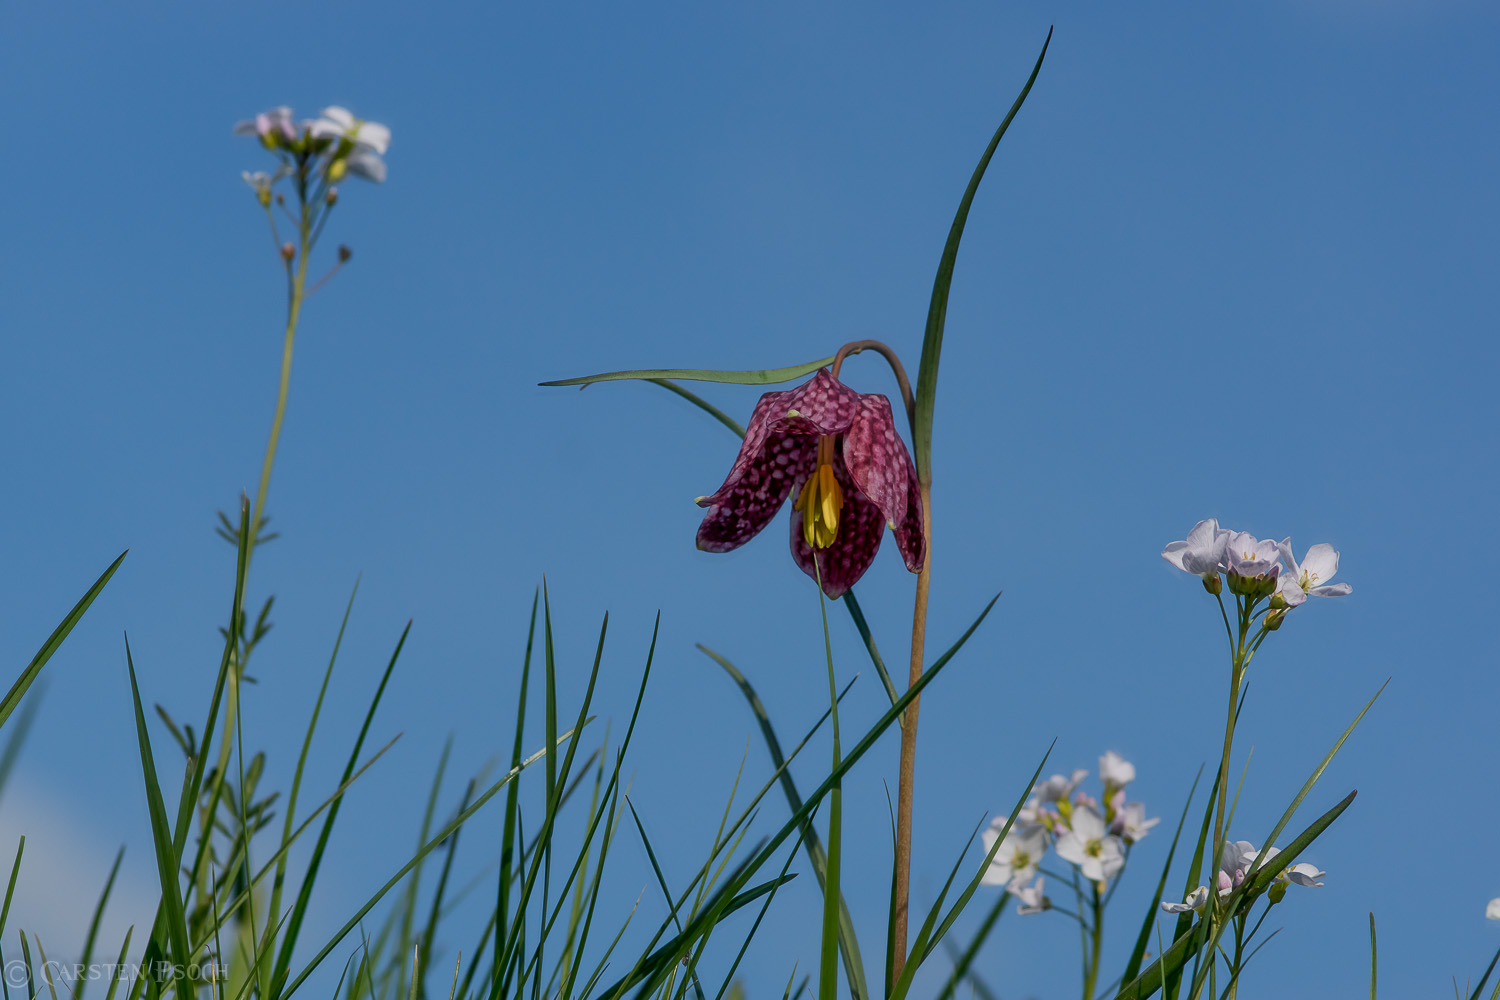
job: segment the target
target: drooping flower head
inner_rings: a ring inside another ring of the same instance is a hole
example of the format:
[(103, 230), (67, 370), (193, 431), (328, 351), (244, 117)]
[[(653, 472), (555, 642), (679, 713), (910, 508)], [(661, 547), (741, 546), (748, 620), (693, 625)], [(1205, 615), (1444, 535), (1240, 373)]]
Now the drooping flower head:
[(819, 579), (828, 598), (837, 599), (859, 579), (872, 563), (886, 527), (891, 529), (908, 570), (920, 571), (926, 553), (916, 469), (894, 426), (890, 404), (884, 395), (856, 393), (821, 368), (810, 381), (793, 390), (764, 393), (753, 411), (740, 451), (722, 487), (696, 502), (709, 509), (697, 532), (697, 547), (708, 552), (727, 552), (747, 542), (769, 523), (789, 495), (796, 494), (790, 528), (793, 559), (811, 577)]

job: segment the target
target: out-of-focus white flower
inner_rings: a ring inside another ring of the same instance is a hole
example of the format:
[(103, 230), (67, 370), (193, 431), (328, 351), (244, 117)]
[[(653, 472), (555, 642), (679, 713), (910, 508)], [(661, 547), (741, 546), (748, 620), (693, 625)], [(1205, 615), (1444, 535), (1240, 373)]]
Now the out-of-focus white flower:
[(1099, 774), (1107, 789), (1119, 788), (1136, 779), (1136, 769), (1132, 764), (1113, 751), (1108, 751), (1099, 758)]
[(1486, 918), (1500, 920), (1500, 896), (1489, 902), (1486, 909)]
[(1043, 912), (1051, 907), (1051, 902), (1043, 893), (1045, 878), (1038, 875), (1034, 884), (1030, 886), (1013, 886), (1010, 890), (1020, 903), (1016, 912), (1020, 915), (1028, 915)]
[(386, 164), (380, 156), (369, 150), (360, 150), (349, 155), (345, 161), (348, 173), (359, 176), (377, 183), (381, 183), (385, 181), (387, 174)]
[[(1006, 885), (1014, 893), (1019, 885), (1036, 876), (1038, 867), (1047, 849), (1048, 833), (1045, 827), (1038, 823), (1024, 826), (1014, 825), (997, 849), (981, 880), (984, 885)], [(981, 835), (987, 856), (1006, 821), (1007, 817), (997, 817)]]
[(1043, 805), (1067, 800), (1074, 790), (1088, 774), (1087, 769), (1075, 769), (1070, 778), (1055, 774), (1034, 788), (1034, 796)]
[(346, 109), (339, 106), (331, 106), (322, 110), (320, 118), (306, 124), (313, 138), (347, 139), (357, 147), (364, 148), (382, 156), (387, 152), (391, 136), (389, 128), (383, 124), (359, 119)]
[(291, 143), (297, 136), (296, 129), (292, 122), (292, 113), (290, 107), (280, 106), (259, 114), (253, 119), (237, 123), (232, 131), (237, 135), (257, 135), (267, 148), (274, 148), (281, 142)]
[(1058, 855), (1080, 868), (1085, 877), (1096, 882), (1107, 881), (1120, 871), (1125, 862), (1123, 844), (1119, 837), (1109, 835), (1102, 817), (1090, 807), (1080, 806), (1072, 810), (1069, 820), (1069, 828), (1059, 836), (1056, 846)]
[[(1352, 592), (1352, 586), (1346, 583), (1328, 584), (1338, 570), (1339, 553), (1326, 543), (1319, 543), (1311, 547), (1300, 564), (1294, 559), (1289, 536), (1278, 545), (1279, 553), (1287, 568), (1281, 579), (1293, 585), (1305, 595), (1329, 597), (1346, 595)], [(1301, 602), (1286, 597), (1288, 605), (1295, 606)], [(1278, 592), (1289, 590), (1290, 586), (1280, 586)]]
[(1208, 519), (1197, 523), (1184, 540), (1171, 542), (1163, 550), (1161, 554), (1164, 559), (1181, 570), (1202, 577), (1206, 583), (1224, 570), (1225, 545), (1233, 532), (1221, 529), (1216, 519)]
[(1160, 822), (1160, 817), (1146, 818), (1144, 803), (1134, 801), (1126, 803), (1116, 811), (1115, 817), (1110, 826), (1110, 832), (1121, 837), (1126, 844), (1134, 844), (1143, 838), (1149, 830)]
[[(1258, 854), (1252, 844), (1247, 841), (1226, 841), (1221, 852), (1219, 867), (1216, 879), (1216, 884), (1220, 898), (1228, 895), (1237, 887), (1243, 883), (1245, 876)], [(1276, 848), (1268, 848), (1267, 860), (1276, 853)]]
[(1205, 886), (1200, 886), (1191, 892), (1182, 903), (1162, 902), (1160, 907), (1167, 913), (1184, 913), (1190, 911), (1197, 911), (1203, 909), (1209, 897), (1209, 890)]

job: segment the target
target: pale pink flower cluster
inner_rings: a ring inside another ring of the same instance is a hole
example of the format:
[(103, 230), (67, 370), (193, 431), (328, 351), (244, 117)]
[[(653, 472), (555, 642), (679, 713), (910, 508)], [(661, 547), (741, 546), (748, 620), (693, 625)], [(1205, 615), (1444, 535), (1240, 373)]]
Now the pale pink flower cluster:
[[(1270, 862), (1280, 851), (1273, 846), (1258, 852), (1249, 841), (1233, 841), (1224, 843), (1215, 879), (1215, 888), (1219, 899), (1227, 897), (1243, 884), (1253, 871)], [(1321, 887), (1325, 884), (1319, 880), (1327, 874), (1308, 863), (1298, 863), (1285, 869), (1274, 878), (1270, 892), (1273, 903), (1279, 899), (1287, 884), (1295, 884), (1306, 887)], [(1210, 895), (1208, 886), (1199, 886), (1181, 903), (1163, 902), (1160, 907), (1167, 913), (1181, 913), (1204, 910)]]
[(1319, 543), (1309, 549), (1300, 563), (1294, 558), (1290, 537), (1278, 542), (1258, 539), (1247, 533), (1220, 528), (1215, 518), (1198, 522), (1184, 540), (1171, 542), (1162, 550), (1162, 557), (1177, 568), (1203, 578), (1205, 588), (1217, 595), (1222, 587), (1220, 573), (1226, 577), (1232, 593), (1260, 597), (1272, 596), (1273, 607), (1290, 608), (1299, 606), (1310, 596), (1331, 597), (1348, 595), (1353, 589), (1348, 583), (1330, 583), (1338, 568), (1340, 554), (1326, 543)]
[(340, 106), (326, 107), (317, 118), (294, 124), (291, 108), (283, 106), (271, 109), (234, 126), (234, 134), (256, 136), (265, 148), (283, 156), (283, 168), (273, 175), (245, 173), (245, 179), (259, 195), (292, 169), (287, 156), (301, 161), (316, 157), (322, 158), (321, 170), (328, 183), (336, 183), (349, 173), (375, 182), (383, 182), (388, 174), (383, 158), (389, 146), (391, 133), (386, 125), (356, 118), (351, 112)]
[(1052, 905), (1043, 893), (1044, 880), (1037, 871), (1050, 846), (1058, 857), (1076, 867), (1085, 878), (1102, 886), (1119, 874), (1125, 864), (1129, 846), (1144, 837), (1160, 818), (1146, 818), (1144, 804), (1125, 800), (1125, 786), (1136, 778), (1135, 766), (1111, 750), (1099, 759), (1103, 803), (1077, 788), (1090, 773), (1085, 769), (1076, 769), (1068, 777), (1057, 773), (1034, 787), (1032, 794), (998, 848), (994, 846), (1009, 817), (998, 817), (982, 835), (986, 852), (996, 849), (981, 882), (990, 885), (1003, 885), (1022, 902), (1017, 912), (1024, 914), (1041, 912)]

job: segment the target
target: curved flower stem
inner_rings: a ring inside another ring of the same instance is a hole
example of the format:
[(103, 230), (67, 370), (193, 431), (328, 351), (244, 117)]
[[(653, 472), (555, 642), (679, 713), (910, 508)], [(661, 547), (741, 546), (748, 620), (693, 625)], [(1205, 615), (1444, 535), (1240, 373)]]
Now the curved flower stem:
[(838, 350), (831, 366), (831, 373), (836, 380), (839, 376), (842, 364), (846, 357), (867, 350), (873, 350), (879, 353), (886, 359), (892, 370), (899, 387), (910, 425), (915, 423), (915, 401), (906, 372), (897, 355), (889, 346), (878, 340), (868, 339), (847, 343)]
[[(909, 910), (909, 887), (911, 860), (911, 836), (917, 728), (920, 696), (911, 701), (905, 710), (901, 726), (901, 744), (899, 761), (894, 861), (894, 887), (892, 943), (895, 952), (891, 965), (894, 980), (899, 980), (905, 963)], [(917, 580), (914, 606), (909, 678), (909, 688), (921, 679), (923, 668), (926, 623), (932, 559), (931, 494), (929, 483), (919, 483), (926, 553)]]

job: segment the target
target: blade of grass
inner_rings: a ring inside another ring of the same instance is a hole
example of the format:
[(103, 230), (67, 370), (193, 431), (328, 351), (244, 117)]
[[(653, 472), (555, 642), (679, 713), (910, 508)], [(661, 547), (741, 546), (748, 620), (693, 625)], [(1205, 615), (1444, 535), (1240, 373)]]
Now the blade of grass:
[(162, 895), (162, 904), (165, 915), (167, 939), (171, 949), (170, 960), (179, 965), (189, 965), (192, 956), (188, 946), (188, 933), (178, 877), (177, 854), (174, 847), (152, 753), (128, 639), (125, 644), (135, 714), (137, 734)]
[(950, 1000), (955, 995), (958, 985), (963, 982), (980, 950), (1000, 918), (1011, 898), (1010, 891), (1006, 890), (1001, 892), (984, 919), (974, 937), (954, 962), (954, 969), (948, 981), (938, 995), (937, 1000)]
[[(783, 791), (792, 812), (797, 813), (803, 804), (790, 771), (784, 768), (785, 760), (776, 733), (758, 693), (741, 672), (726, 658), (701, 644), (696, 647), (716, 662), (736, 683), (755, 716), (774, 767), (779, 772)], [(868, 998), (862, 961), (850, 914), (841, 893), (840, 898), (839, 931), (840, 943), (846, 974), (850, 983), (858, 984), (859, 996)], [(817, 879), (820, 892), (826, 891), (826, 859), (821, 841), (810, 820), (803, 825), (802, 842)], [(852, 679), (844, 690), (845, 694), (853, 683)]]
[(127, 549), (109, 566), (52, 632), (0, 702), (0, 727), (2, 727), (44, 667), (100, 593), (128, 554)]
[(1375, 920), (1373, 911), (1369, 911), (1369, 916), (1371, 961), (1370, 1000), (1377, 1000), (1377, 946)]
[[(499, 990), (502, 955), (508, 936), (509, 901), (516, 836), (519, 785), (519, 781), (511, 783), (507, 791), (502, 836), (501, 864), (498, 879), (493, 962), (495, 966), (494, 989)], [(515, 769), (521, 760), (530, 669), (540, 596), (539, 587), (534, 593), (518, 695), (511, 767)]]
[(1052, 34), (1050, 30), (1029, 78), (998, 128), (975, 169), (955, 215), (934, 282), (924, 337), (915, 393), (916, 406), (912, 429), (915, 464), (920, 484), (930, 485), (932, 481), (930, 459), (935, 392), (948, 301), (958, 250), (972, 202), (996, 149), (1028, 95), (1040, 71)]
[[(125, 850), (123, 844), (119, 849), (92, 917), (79, 961), (85, 968), (90, 966), (92, 955), (103, 914), (122, 861)], [(89, 977), (84, 975), (79, 981), (74, 996), (74, 1000), (81, 1000)], [(0, 923), (0, 932), (3, 932), (3, 923)]]
[(1175, 854), (1198, 783), (1204, 768), (1200, 765), (1182, 812), (1152, 900), (1146, 912), (1141, 929), (1120, 981), (1129, 982), (1137, 976), (1150, 940)]
[[(270, 980), (278, 998), (288, 994), (282, 987), (290, 968), (292, 953), (297, 941), (324, 853), (339, 813), (342, 798), (330, 806), (302, 879), (297, 898), (286, 922), (282, 941)], [(347, 785), (357, 765), (359, 755), (389, 680), (411, 630), (412, 623), (408, 621), (401, 634), (374, 694), (347, 762), (340, 784)]]
[(740, 371), (685, 369), (669, 369), (620, 371), (539, 383), (543, 387), (585, 386), (599, 382), (622, 380), (660, 380), (664, 379), (702, 381), (748, 385), (769, 385), (790, 381), (812, 373), (832, 363), (832, 356), (812, 362), (784, 368)]

